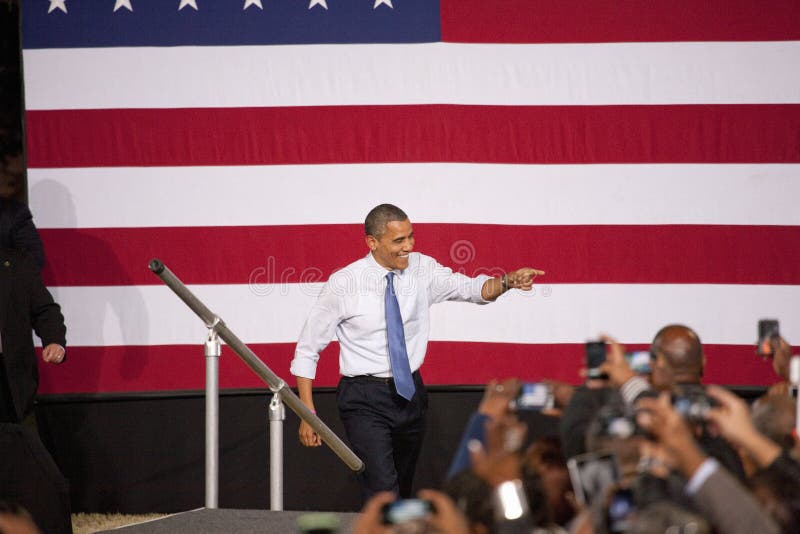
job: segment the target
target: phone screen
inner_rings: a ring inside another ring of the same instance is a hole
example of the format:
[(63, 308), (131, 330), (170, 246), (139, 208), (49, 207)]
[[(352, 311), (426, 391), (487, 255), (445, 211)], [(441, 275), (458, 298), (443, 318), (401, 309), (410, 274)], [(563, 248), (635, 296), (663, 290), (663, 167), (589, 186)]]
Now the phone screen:
[(591, 504), (595, 499), (604, 495), (606, 490), (613, 484), (619, 481), (619, 470), (615, 456), (610, 453), (590, 453), (572, 457), (568, 462), (568, 469), (576, 497), (581, 504)]
[(634, 372), (638, 374), (649, 374), (652, 372), (651, 363), (651, 355), (649, 351), (635, 351), (625, 355), (629, 365)]
[(523, 383), (520, 388), (520, 393), (513, 402), (513, 408), (519, 410), (539, 411), (553, 407), (553, 396), (549, 385), (545, 383)]
[(602, 341), (592, 341), (586, 343), (586, 365), (589, 378), (607, 378), (607, 376), (598, 369), (604, 363), (606, 359), (606, 344)]
[(382, 509), (383, 524), (399, 524), (423, 518), (428, 514), (433, 512), (433, 506), (430, 501), (421, 499), (403, 499), (385, 504)]
[(772, 342), (779, 337), (779, 324), (778, 320), (768, 319), (761, 319), (758, 324), (758, 338), (757, 353), (763, 357), (773, 357), (773, 353)]
[(608, 509), (608, 524), (610, 533), (619, 533), (628, 532), (633, 525), (633, 518), (636, 512), (636, 508), (633, 491), (629, 489), (619, 489), (612, 497)]

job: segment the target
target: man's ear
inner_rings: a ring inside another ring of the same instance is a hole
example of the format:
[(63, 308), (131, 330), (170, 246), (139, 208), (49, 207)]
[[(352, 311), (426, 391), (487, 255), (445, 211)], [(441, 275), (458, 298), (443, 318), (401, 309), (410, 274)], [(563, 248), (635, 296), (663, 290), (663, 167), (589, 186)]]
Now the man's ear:
[(372, 235), (368, 235), (366, 236), (365, 237), (365, 241), (368, 247), (371, 251), (373, 251), (377, 248), (378, 244), (378, 240), (373, 236)]

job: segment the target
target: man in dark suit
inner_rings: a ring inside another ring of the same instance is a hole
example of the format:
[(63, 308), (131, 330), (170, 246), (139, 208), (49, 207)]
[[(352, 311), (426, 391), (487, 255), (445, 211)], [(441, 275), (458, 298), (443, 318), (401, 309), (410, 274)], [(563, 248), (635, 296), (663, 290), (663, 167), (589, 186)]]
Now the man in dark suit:
[(65, 359), (66, 329), (60, 308), (42, 282), (37, 266), (27, 254), (21, 251), (0, 247), (0, 422), (20, 423), (32, 413), (34, 399), (38, 385), (38, 371), (31, 333), (32, 328), (43, 342), (42, 358), (46, 362), (60, 365)]
[(43, 532), (71, 533), (69, 490), (66, 481), (30, 423), (33, 418), (33, 406), (38, 384), (38, 371), (31, 330), (35, 331), (43, 344), (42, 359), (47, 363), (60, 364), (65, 359), (66, 330), (60, 308), (42, 282), (38, 267), (26, 252), (0, 247), (0, 451), (0, 500), (18, 503), (27, 509)]

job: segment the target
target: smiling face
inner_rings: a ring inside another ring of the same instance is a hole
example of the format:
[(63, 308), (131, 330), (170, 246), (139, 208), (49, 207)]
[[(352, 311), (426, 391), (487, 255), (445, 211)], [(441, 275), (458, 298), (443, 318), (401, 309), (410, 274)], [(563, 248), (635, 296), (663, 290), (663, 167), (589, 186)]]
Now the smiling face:
[(378, 237), (371, 235), (366, 235), (366, 242), (378, 264), (389, 270), (403, 270), (408, 267), (408, 258), (414, 247), (414, 236), (411, 222), (407, 219), (402, 221), (392, 221), (388, 222), (382, 234)]

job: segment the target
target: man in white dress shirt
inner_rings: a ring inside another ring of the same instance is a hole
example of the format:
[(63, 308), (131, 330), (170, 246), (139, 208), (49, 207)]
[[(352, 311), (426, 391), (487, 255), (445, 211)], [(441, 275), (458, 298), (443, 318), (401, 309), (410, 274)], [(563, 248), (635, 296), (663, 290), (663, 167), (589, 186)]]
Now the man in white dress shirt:
[[(403, 497), (411, 496), (412, 480), (424, 433), (427, 394), (419, 372), (425, 356), (430, 330), (429, 309), (432, 304), (450, 300), (483, 304), (493, 301), (506, 291), (513, 288), (529, 291), (536, 276), (545, 272), (525, 267), (495, 279), (486, 275), (470, 278), (441, 265), (432, 258), (413, 251), (414, 235), (411, 223), (403, 210), (389, 204), (381, 204), (370, 211), (365, 221), (366, 243), (370, 251), (367, 255), (333, 274), (323, 288), (301, 333), (290, 371), (296, 377), (301, 401), (314, 412), (312, 386), (319, 354), (336, 334), (340, 343), (340, 381), (337, 392), (339, 413), (354, 452), (365, 462), (365, 471), (359, 476), (364, 500), (380, 491), (393, 491)], [(311, 447), (321, 445), (321, 439), (305, 422), (301, 422), (299, 437), (302, 444)]]

